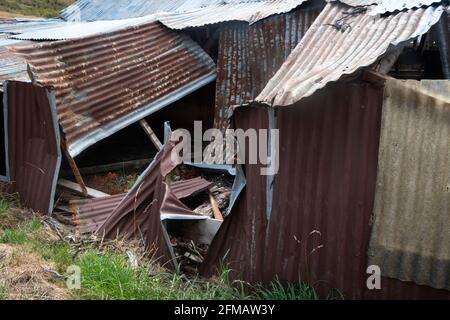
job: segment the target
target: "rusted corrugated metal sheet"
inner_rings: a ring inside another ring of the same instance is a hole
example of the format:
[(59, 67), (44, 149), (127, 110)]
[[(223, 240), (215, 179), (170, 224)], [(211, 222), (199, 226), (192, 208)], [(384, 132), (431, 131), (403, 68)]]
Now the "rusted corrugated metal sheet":
[(346, 5), (334, 2), (328, 4), (318, 17), (284, 64), (256, 99), (260, 102), (276, 106), (282, 106), (291, 105), (303, 98), (309, 96), (330, 82), (338, 80), (344, 75), (353, 73), (362, 67), (371, 65), (390, 48), (427, 32), (440, 18), (444, 10), (443, 6), (434, 6), (406, 11), (391, 15), (374, 17), (357, 10), (353, 11)]
[(369, 263), (380, 266), (383, 275), (436, 288), (450, 290), (450, 81), (402, 81), (393, 79), (386, 82), (381, 132), (377, 184), (374, 213), (375, 219), (369, 254)]
[(53, 201), (61, 159), (59, 131), (53, 93), (42, 87), (34, 86), (30, 84), (10, 81), (6, 83), (6, 87), (4, 95), (4, 106), (7, 143), (10, 185), (9, 191), (19, 193), (23, 204), (43, 213), (49, 213), (53, 211)]
[(201, 87), (215, 79), (215, 66), (211, 58), (194, 42), (185, 36), (173, 32), (156, 22), (106, 34), (73, 40), (17, 45), (13, 48), (25, 57), (30, 64), (36, 82), (55, 88), (57, 110), (59, 118), (71, 155), (75, 156), (91, 145), (136, 121), (164, 107)]
[(2, 90), (2, 86), (3, 82), (7, 80), (11, 80), (25, 82), (31, 82), (27, 72), (27, 65), (26, 60), (8, 48), (8, 46), (0, 46), (0, 90)]
[(302, 38), (317, 16), (322, 8), (322, 4), (314, 7), (307, 5), (302, 6), (298, 9), (282, 15), (273, 16), (249, 26), (237, 23), (224, 26), (220, 34), (217, 67), (215, 127), (224, 128), (228, 125), (228, 110), (229, 106), (245, 104), (253, 100), (262, 90), (271, 78), (278, 70)]
[[(219, 266), (223, 258), (235, 272), (233, 277), (252, 282), (268, 282), (278, 275), (281, 280), (295, 282), (301, 279), (313, 285), (322, 293), (334, 288), (341, 290), (346, 298), (450, 298), (450, 293), (392, 279), (382, 278), (380, 290), (367, 290), (366, 283), (367, 256), (375, 191), (382, 98), (382, 89), (365, 84), (354, 83), (350, 84), (336, 83), (299, 102), (292, 107), (277, 109), (276, 127), (280, 129), (280, 169), (274, 180), (271, 219), (266, 219), (266, 177), (261, 176), (259, 165), (245, 165), (247, 186), (232, 212), (225, 220), (213, 242), (203, 265), (203, 275), (212, 274)], [(268, 129), (268, 114), (264, 108), (237, 108), (233, 120), (236, 128)]]
[(229, 0), (225, 1), (221, 0), (177, 0), (159, 1), (137, 0), (118, 0), (114, 1), (92, 0), (80, 0), (75, 3), (64, 10), (59, 15), (64, 19), (70, 21), (90, 21), (123, 19), (127, 18), (140, 17), (156, 13), (161, 15), (161, 20), (167, 22), (168, 25), (176, 29), (198, 26), (220, 22), (238, 20), (252, 22), (262, 19), (270, 15), (288, 12), (307, 0)]
[(401, 11), (409, 9), (417, 8), (443, 2), (442, 0), (332, 0), (334, 1), (338, 1), (354, 7), (368, 7), (369, 14), (374, 15), (378, 14), (391, 13), (397, 11)]
[(102, 198), (71, 200), (69, 203), (69, 208), (74, 215), (74, 222), (78, 227), (79, 231), (82, 233), (91, 233), (96, 231), (101, 226), (117, 207), (121, 201), (122, 201), (126, 194), (120, 194)]

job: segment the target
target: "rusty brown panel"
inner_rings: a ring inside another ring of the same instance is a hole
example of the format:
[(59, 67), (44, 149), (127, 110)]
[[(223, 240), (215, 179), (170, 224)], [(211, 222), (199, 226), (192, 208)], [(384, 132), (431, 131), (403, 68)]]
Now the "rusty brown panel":
[[(91, 144), (116, 130), (105, 126), (122, 126), (116, 121), (128, 121), (151, 104), (156, 110), (164, 105), (166, 101), (173, 102), (215, 79), (215, 66), (213, 62), (199, 46), (187, 37), (169, 30), (156, 21), (142, 25), (104, 34), (73, 40), (53, 41), (15, 46), (15, 50), (24, 56), (31, 65), (33, 76), (38, 82), (55, 88), (56, 101), (58, 114), (71, 154), (75, 155), (82, 151), (72, 146), (77, 142), (87, 140)], [(97, 131), (102, 128), (106, 128), (101, 133)]]
[(12, 81), (7, 83), (6, 95), (7, 117), (8, 153), (10, 181), (10, 191), (19, 193), (21, 201), (24, 205), (42, 213), (49, 213), (53, 211), (54, 194), (61, 161), (61, 152), (59, 146), (59, 130), (57, 126), (56, 111), (49, 98), (50, 94), (45, 88), (26, 83)]
[(74, 223), (78, 226), (80, 233), (88, 233), (95, 232), (105, 221), (124, 198), (126, 194), (120, 194), (102, 198), (82, 199), (69, 201), (69, 208), (72, 213), (74, 213)]
[[(266, 200), (265, 195), (266, 177), (260, 175), (260, 165), (249, 165), (244, 168), (247, 184), (236, 205), (232, 212), (227, 216), (215, 237), (212, 243), (209, 251), (202, 266), (201, 274), (210, 275), (215, 273), (221, 265), (223, 259), (229, 267), (234, 270), (233, 274), (234, 278), (241, 279), (252, 282), (257, 282), (261, 280), (262, 270), (264, 269), (263, 260), (265, 245), (264, 241), (266, 225), (265, 210)], [(260, 108), (250, 108), (248, 109), (237, 109), (235, 112), (234, 123), (233, 127), (246, 130), (250, 128), (268, 128), (268, 119), (267, 110)]]
[[(320, 293), (325, 293), (331, 288), (339, 289), (347, 299), (359, 299), (392, 298), (397, 299), (420, 298), (450, 298), (450, 293), (382, 277), (382, 290), (367, 290), (366, 283), (367, 253), (371, 228), (371, 217), (374, 203), (382, 98), (382, 89), (365, 84), (354, 83), (350, 84), (339, 83), (330, 85), (291, 107), (280, 108), (277, 112), (277, 125), (280, 131), (280, 169), (274, 180), (273, 205), (270, 221), (265, 220), (265, 177), (260, 176), (258, 165), (245, 165), (247, 186), (233, 211), (224, 222), (210, 248), (202, 272), (207, 275), (213, 273), (220, 264), (220, 260), (226, 255), (226, 260), (236, 272), (233, 276), (249, 282), (268, 282), (277, 276), (284, 281), (296, 282), (300, 279), (316, 286)], [(239, 128), (267, 128), (264, 111), (257, 111), (253, 108), (240, 108), (235, 112), (234, 123)]]
[(244, 23), (235, 23), (227, 25), (220, 33), (217, 69), (215, 121), (214, 126), (220, 128), (227, 127), (227, 111), (230, 106), (247, 103), (255, 98), (262, 90), (271, 78), (286, 60), (289, 54), (296, 46), (320, 12), (322, 6), (312, 6), (304, 5), (297, 9), (281, 15), (275, 15), (251, 25)]
[(202, 191), (211, 187), (213, 183), (206, 180), (201, 177), (197, 177), (195, 178), (177, 181), (170, 184), (170, 188), (174, 195), (179, 199), (187, 197), (196, 193)]

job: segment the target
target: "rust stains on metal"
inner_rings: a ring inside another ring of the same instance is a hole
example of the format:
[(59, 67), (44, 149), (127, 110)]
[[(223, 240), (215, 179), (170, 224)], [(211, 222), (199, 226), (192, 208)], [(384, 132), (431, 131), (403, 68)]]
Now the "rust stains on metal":
[[(214, 273), (222, 261), (236, 271), (235, 278), (250, 282), (270, 282), (276, 275), (283, 281), (295, 282), (301, 279), (315, 285), (319, 292), (326, 293), (333, 288), (341, 290), (345, 298), (450, 298), (450, 293), (382, 277), (382, 290), (367, 290), (367, 257), (375, 192), (382, 99), (382, 88), (360, 83), (336, 83), (299, 102), (292, 107), (277, 109), (276, 128), (280, 129), (280, 169), (274, 179), (273, 188), (272, 210), (270, 218), (266, 218), (266, 179), (260, 175), (260, 165), (245, 165), (247, 187), (220, 229), (211, 246), (202, 271), (205, 276)], [(267, 129), (269, 125), (267, 109), (259, 107), (236, 108), (233, 119), (234, 127), (245, 129)]]
[(54, 98), (52, 92), (44, 88), (25, 83), (11, 81), (6, 83), (6, 89), (4, 95), (4, 105), (6, 117), (7, 147), (7, 157), (9, 165), (10, 191), (19, 193), (24, 205), (42, 213), (49, 213), (53, 211), (53, 202), (57, 179), (60, 167), (61, 157), (59, 132)]
[(275, 106), (284, 106), (291, 105), (303, 98), (309, 96), (330, 82), (339, 80), (343, 75), (352, 74), (359, 69), (370, 65), (387, 52), (391, 46), (395, 46), (426, 33), (440, 18), (444, 10), (443, 6), (431, 6), (414, 10), (403, 11), (398, 13), (385, 16), (373, 16), (355, 9), (351, 9), (346, 5), (339, 3), (329, 3), (318, 17), (284, 64), (256, 99), (259, 102)]
[(195, 178), (177, 181), (170, 184), (170, 188), (176, 197), (179, 199), (187, 197), (199, 192), (207, 189), (214, 184), (210, 182), (201, 177), (197, 177)]
[(31, 65), (31, 72), (38, 83), (54, 87), (58, 114), (70, 154), (75, 156), (94, 143), (162, 108), (210, 82), (215, 79), (215, 65), (206, 53), (194, 42), (183, 35), (174, 33), (157, 22), (153, 22), (117, 31), (81, 39), (18, 45), (14, 47), (17, 52), (23, 55)]
[(228, 124), (228, 107), (235, 105), (242, 105), (250, 102), (260, 93), (286, 60), (289, 55), (299, 42), (320, 12), (323, 6), (310, 6), (308, 4), (286, 14), (273, 16), (249, 26), (241, 23), (234, 23), (223, 27), (219, 39), (219, 51), (217, 65), (216, 104), (214, 127), (225, 128)]
[(69, 201), (69, 209), (74, 215), (74, 222), (78, 227), (79, 231), (82, 233), (91, 233), (96, 231), (106, 220), (127, 194), (119, 194), (117, 195), (100, 198), (73, 200)]

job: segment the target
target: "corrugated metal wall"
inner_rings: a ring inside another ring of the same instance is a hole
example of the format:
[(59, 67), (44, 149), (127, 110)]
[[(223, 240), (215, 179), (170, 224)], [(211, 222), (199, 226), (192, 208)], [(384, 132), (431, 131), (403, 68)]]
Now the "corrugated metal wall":
[(54, 102), (51, 101), (51, 96), (45, 88), (26, 83), (16, 82), (7, 82), (4, 104), (7, 109), (7, 132), (8, 154), (11, 186), (10, 191), (19, 193), (23, 204), (43, 213), (52, 212), (54, 195), (61, 159), (59, 130)]
[(270, 79), (285, 61), (290, 53), (296, 46), (320, 12), (322, 7), (316, 5), (312, 7), (307, 4), (297, 9), (282, 15), (275, 15), (251, 25), (244, 23), (235, 23), (227, 25), (220, 33), (218, 59), (217, 63), (216, 108), (214, 126), (222, 129), (227, 126), (227, 111), (229, 106), (246, 103), (254, 99), (262, 90)]
[[(275, 176), (273, 196), (273, 208), (270, 221), (265, 218), (265, 177), (260, 175), (259, 167), (255, 165), (245, 165), (247, 186), (235, 209), (225, 221), (213, 242), (204, 264), (204, 274), (213, 273), (224, 256), (235, 272), (234, 277), (253, 282), (268, 282), (276, 275), (287, 281), (305, 280), (317, 286), (319, 292), (325, 293), (330, 288), (340, 289), (346, 298), (407, 298), (450, 297), (448, 292), (386, 278), (382, 278), (382, 290), (368, 291), (366, 287), (367, 252), (371, 228), (371, 219), (375, 192), (382, 97), (382, 88), (376, 88), (366, 84), (338, 84), (331, 85), (292, 107), (278, 109), (277, 124), (280, 131), (280, 172)], [(263, 109), (245, 108), (236, 110), (234, 121), (237, 128), (267, 128), (267, 114)]]

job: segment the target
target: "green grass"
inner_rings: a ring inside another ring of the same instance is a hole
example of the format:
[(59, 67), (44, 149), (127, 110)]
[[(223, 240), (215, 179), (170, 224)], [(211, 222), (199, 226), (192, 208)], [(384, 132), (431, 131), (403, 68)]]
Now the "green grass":
[(7, 300), (7, 294), (6, 289), (1, 283), (0, 286), (0, 301), (5, 300)]
[(25, 15), (43, 17), (54, 17), (58, 15), (59, 11), (71, 4), (75, 0), (0, 0), (0, 11), (3, 11)]

